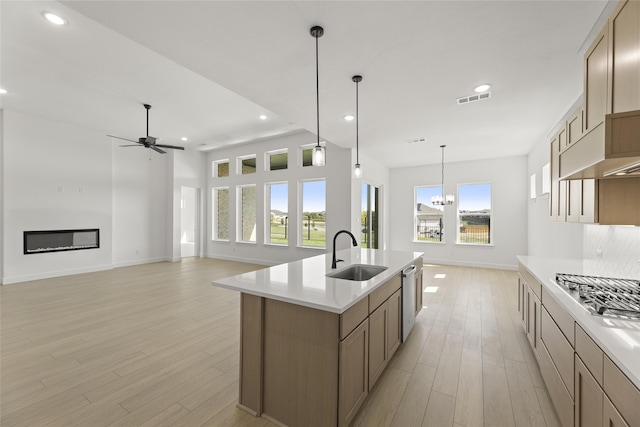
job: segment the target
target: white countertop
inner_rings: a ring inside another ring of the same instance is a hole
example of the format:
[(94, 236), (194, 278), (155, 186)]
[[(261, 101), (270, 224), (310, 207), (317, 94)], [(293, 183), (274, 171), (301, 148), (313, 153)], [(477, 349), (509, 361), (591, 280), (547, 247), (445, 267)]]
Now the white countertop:
[[(418, 258), (422, 257), (423, 252), (409, 252), (354, 248), (337, 251), (337, 258), (345, 261), (339, 263), (336, 270), (331, 270), (332, 252), (243, 274), (213, 281), (212, 285), (237, 291), (336, 313), (342, 313), (373, 290)], [(386, 270), (369, 280), (360, 282), (326, 277), (327, 273), (344, 269), (353, 264), (363, 264), (389, 267)]]
[[(629, 320), (596, 315), (592, 314), (555, 283), (555, 273), (568, 273), (586, 275), (595, 274), (589, 270), (589, 264), (581, 260), (566, 260), (527, 256), (517, 256), (521, 262), (556, 299), (601, 348), (640, 390), (640, 320)], [(631, 277), (620, 277), (628, 279), (638, 279)]]

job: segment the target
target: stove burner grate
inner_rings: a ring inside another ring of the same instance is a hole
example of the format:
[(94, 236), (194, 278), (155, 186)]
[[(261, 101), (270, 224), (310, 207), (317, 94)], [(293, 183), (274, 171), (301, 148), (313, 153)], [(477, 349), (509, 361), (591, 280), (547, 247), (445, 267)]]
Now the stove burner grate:
[(640, 280), (611, 278), (565, 274), (560, 273), (556, 275), (556, 282), (561, 285), (566, 287), (571, 290), (578, 290), (580, 298), (598, 313), (602, 315), (608, 310), (625, 316), (640, 317)]

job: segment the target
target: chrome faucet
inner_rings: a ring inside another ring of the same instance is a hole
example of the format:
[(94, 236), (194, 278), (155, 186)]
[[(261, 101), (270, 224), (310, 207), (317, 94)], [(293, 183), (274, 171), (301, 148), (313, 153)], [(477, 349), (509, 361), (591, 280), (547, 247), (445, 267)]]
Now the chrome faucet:
[(341, 233), (345, 233), (349, 235), (351, 237), (352, 241), (354, 247), (357, 246), (357, 241), (355, 237), (350, 231), (346, 230), (340, 230), (334, 235), (333, 242), (333, 249), (332, 264), (331, 268), (334, 269), (337, 267), (337, 262), (345, 261), (340, 259), (336, 259), (336, 239)]

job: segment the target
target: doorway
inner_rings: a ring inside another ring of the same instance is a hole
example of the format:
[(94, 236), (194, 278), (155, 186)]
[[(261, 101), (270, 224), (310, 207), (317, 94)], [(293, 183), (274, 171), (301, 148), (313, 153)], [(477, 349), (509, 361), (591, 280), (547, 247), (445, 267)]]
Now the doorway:
[(199, 256), (199, 195), (200, 189), (191, 187), (181, 187), (181, 228), (180, 232), (181, 258)]
[(362, 197), (361, 220), (361, 244), (363, 248), (378, 249), (378, 238), (379, 232), (378, 228), (379, 196), (379, 187), (366, 183), (362, 183), (362, 187), (361, 191)]

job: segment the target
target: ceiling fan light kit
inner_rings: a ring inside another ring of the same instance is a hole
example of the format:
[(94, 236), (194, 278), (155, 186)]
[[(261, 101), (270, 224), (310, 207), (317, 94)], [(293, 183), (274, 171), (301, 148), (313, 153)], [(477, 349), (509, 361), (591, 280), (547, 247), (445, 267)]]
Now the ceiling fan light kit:
[(157, 144), (157, 138), (149, 135), (149, 110), (153, 107), (148, 104), (142, 104), (146, 110), (146, 136), (138, 138), (138, 142), (133, 140), (112, 135), (107, 135), (107, 136), (118, 139), (135, 143), (131, 145), (121, 145), (121, 147), (127, 147), (142, 146), (153, 150), (159, 153), (164, 154), (167, 152), (161, 149), (164, 148), (180, 150), (184, 150), (185, 147), (162, 144)]

